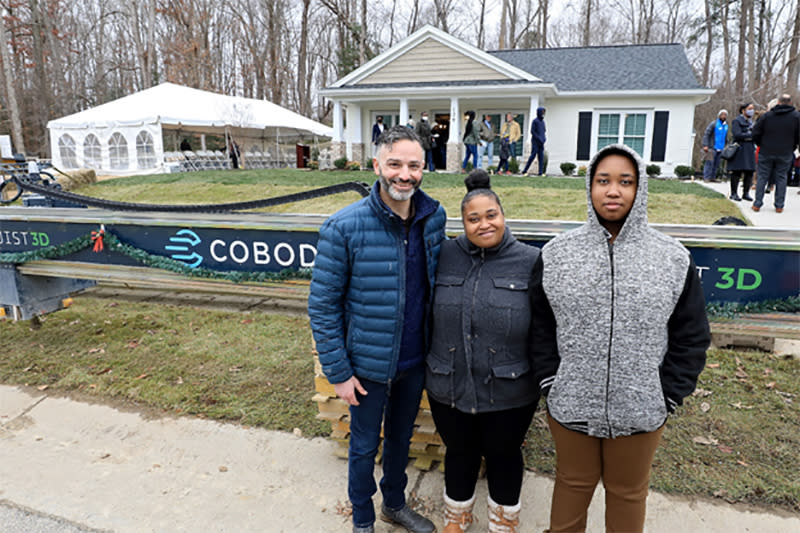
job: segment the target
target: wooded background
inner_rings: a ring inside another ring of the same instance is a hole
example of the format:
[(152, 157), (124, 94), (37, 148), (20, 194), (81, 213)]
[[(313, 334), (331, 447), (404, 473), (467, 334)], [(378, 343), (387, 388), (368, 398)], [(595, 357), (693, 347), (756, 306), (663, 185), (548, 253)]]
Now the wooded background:
[(317, 92), (428, 23), (482, 49), (504, 49), (682, 42), (701, 84), (718, 90), (708, 103), (697, 107), (696, 128), (699, 133), (723, 106), (734, 115), (740, 102), (751, 101), (762, 107), (781, 91), (797, 95), (799, 68), (800, 0), (539, 0), (404, 0), (377, 2), (359, 0), (0, 0), (3, 15), (0, 33), (3, 84), (0, 89), (0, 133), (11, 133), (16, 151), (49, 158), (46, 122), (167, 81), (226, 94), (265, 99), (329, 124), (331, 107)]

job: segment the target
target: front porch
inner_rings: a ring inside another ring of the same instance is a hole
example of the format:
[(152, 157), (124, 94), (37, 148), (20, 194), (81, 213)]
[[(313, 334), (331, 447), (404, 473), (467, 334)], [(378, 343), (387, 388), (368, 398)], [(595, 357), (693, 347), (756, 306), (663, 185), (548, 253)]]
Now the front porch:
[[(415, 125), (419, 120), (422, 112), (427, 112), (434, 136), (433, 157), (436, 169), (455, 173), (460, 170), (466, 151), (462, 140), (465, 121), (463, 116), (469, 109), (476, 112), (476, 126), (488, 114), (494, 133), (498, 134), (508, 112), (520, 125), (522, 136), (515, 146), (515, 153), (518, 160), (526, 158), (530, 150), (529, 135), (529, 126), (537, 108), (543, 104), (543, 97), (538, 94), (527, 96), (505, 94), (489, 97), (484, 94), (453, 96), (446, 98), (423, 95), (415, 96), (401, 96), (393, 99), (353, 100), (333, 98), (333, 139), (332, 148), (335, 158), (343, 157), (369, 166), (375, 151), (371, 139), (372, 127), (378, 116), (382, 116), (384, 124), (389, 127), (399, 124), (406, 125), (411, 119)], [(499, 137), (491, 149), (479, 147), (480, 166), (485, 167), (498, 164)], [(439, 88), (439, 93), (444, 92), (444, 88)], [(530, 86), (526, 92), (530, 95)], [(489, 159), (490, 150), (493, 157)]]

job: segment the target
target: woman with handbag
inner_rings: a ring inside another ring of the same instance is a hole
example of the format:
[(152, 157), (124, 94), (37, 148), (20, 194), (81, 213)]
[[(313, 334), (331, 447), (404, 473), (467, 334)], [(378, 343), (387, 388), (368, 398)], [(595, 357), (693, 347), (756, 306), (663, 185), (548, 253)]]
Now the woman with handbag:
[[(734, 201), (748, 200), (753, 201), (749, 193), (753, 179), (753, 175), (755, 168), (755, 147), (752, 137), (754, 107), (752, 103), (748, 102), (739, 106), (739, 114), (731, 123), (732, 142), (738, 143), (739, 147), (734, 156), (728, 160), (727, 168), (729, 173), (730, 183), (730, 199)], [(741, 177), (743, 185), (743, 194), (739, 198), (738, 191), (738, 185)]]

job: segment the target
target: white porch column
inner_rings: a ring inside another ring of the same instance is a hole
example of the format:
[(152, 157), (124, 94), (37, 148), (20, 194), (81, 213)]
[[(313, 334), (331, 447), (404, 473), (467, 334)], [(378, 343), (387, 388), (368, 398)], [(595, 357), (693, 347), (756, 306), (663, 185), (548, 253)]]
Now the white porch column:
[(332, 142), (341, 142), (343, 139), (343, 133), (342, 106), (340, 100), (334, 100), (333, 105), (333, 135)]
[(207, 150), (206, 143), (206, 136), (205, 134), (201, 134), (200, 138), (201, 144), (201, 148), (204, 152), (205, 151)]
[(460, 103), (458, 97), (451, 97), (450, 102), (450, 116), (449, 135), (447, 147), (447, 152), (446, 169), (451, 172), (458, 172), (460, 168), (462, 154), (461, 153), (461, 132), (462, 114), (460, 111)]
[(401, 98), (400, 100), (399, 123), (399, 125), (404, 125), (407, 123), (409, 116), (409, 111), (408, 102), (407, 98)]
[(362, 133), (362, 110), (360, 105), (352, 103), (347, 104), (347, 144), (346, 153), (348, 160), (357, 161), (363, 164), (364, 150), (364, 141)]
[(461, 135), (460, 130), (462, 119), (458, 97), (451, 97), (450, 102), (450, 116), (449, 137), (449, 141), (458, 144), (460, 144)]

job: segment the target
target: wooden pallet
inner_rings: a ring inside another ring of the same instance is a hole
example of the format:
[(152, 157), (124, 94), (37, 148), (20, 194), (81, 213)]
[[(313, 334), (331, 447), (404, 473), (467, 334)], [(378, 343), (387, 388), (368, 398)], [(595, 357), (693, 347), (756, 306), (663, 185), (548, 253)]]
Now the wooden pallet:
[[(318, 404), (317, 419), (329, 421), (331, 425), (331, 431), (330, 438), (341, 445), (336, 453), (338, 457), (346, 458), (349, 441), (350, 425), (349, 406), (336, 395), (334, 388), (323, 374), (316, 351), (314, 351), (314, 361), (315, 375), (314, 380), (316, 393), (311, 399)], [(426, 393), (423, 392), (417, 417), (415, 421), (409, 453), (415, 467), (422, 470), (429, 470), (437, 466), (442, 471), (445, 448), (441, 438), (436, 431)], [(376, 461), (380, 461), (381, 451), (380, 449)]]

